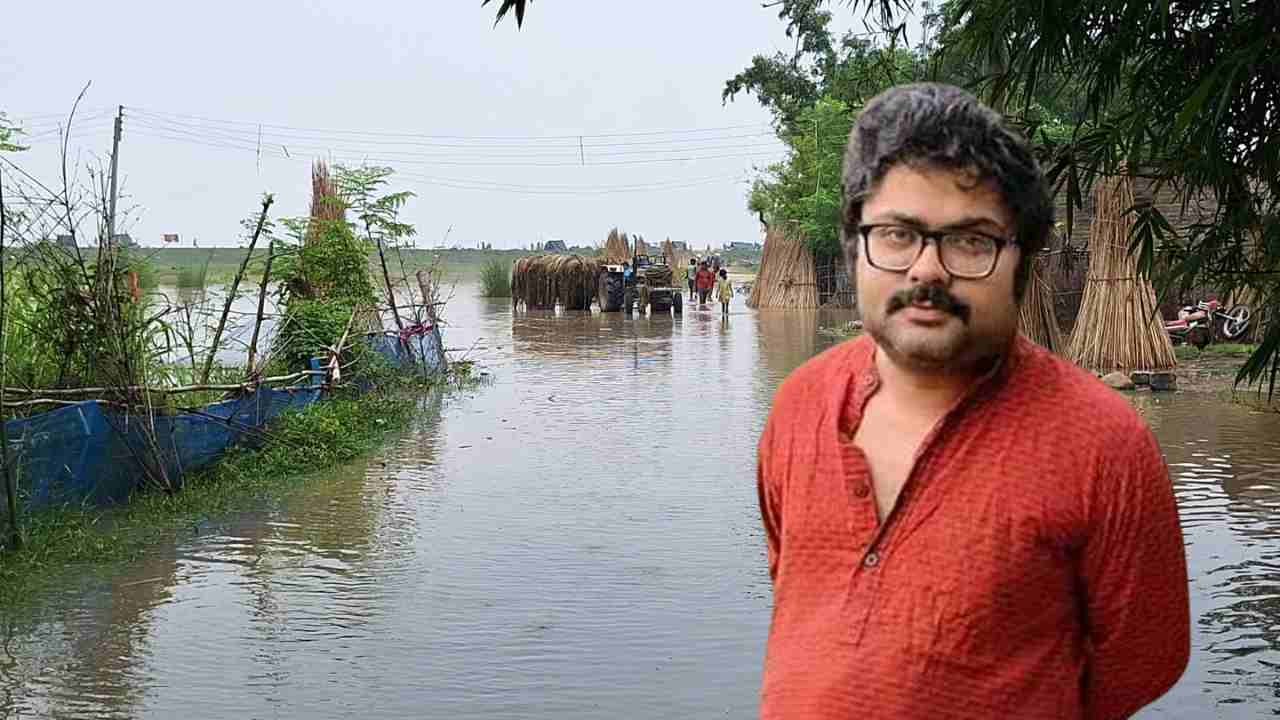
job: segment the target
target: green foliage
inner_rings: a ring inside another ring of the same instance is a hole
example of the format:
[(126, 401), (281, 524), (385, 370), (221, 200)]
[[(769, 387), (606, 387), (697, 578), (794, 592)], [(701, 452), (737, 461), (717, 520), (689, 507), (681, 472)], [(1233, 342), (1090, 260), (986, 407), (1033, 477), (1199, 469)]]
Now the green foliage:
[[(1195, 0), (1173, 3), (1163, 0), (1103, 0), (1085, 3), (1029, 3), (1018, 0), (950, 0), (942, 6), (942, 49), (972, 66), (976, 89), (997, 108), (1028, 109), (1037, 102), (1065, 119), (1074, 131), (1063, 141), (1044, 145), (1042, 157), (1051, 179), (1069, 198), (1069, 225), (1096, 177), (1126, 166), (1154, 179), (1156, 189), (1174, 187), (1188, 205), (1199, 205), (1202, 196), (1214, 200), (1202, 221), (1175, 232), (1176, 221), (1155, 204), (1134, 208), (1136, 224), (1131, 239), (1141, 270), (1151, 274), (1162, 294), (1177, 296), (1199, 286), (1214, 286), (1222, 296), (1237, 293), (1253, 296), (1255, 308), (1280, 306), (1280, 116), (1275, 99), (1280, 93), (1280, 14), (1269, 0)], [(1257, 350), (1242, 367), (1238, 381), (1267, 380), (1270, 391), (1280, 372), (1280, 323), (1271, 322)], [(854, 10), (880, 8), (887, 0), (850, 0)]]
[(348, 223), (331, 220), (293, 221), (284, 222), (294, 233), (294, 251), (277, 259), (284, 286), (284, 318), (276, 334), (277, 356), (286, 362), (287, 372), (306, 368), (310, 358), (323, 355), (326, 348), (337, 344), (353, 315), (373, 305), (376, 296), (368, 270), (369, 244), (355, 235)]
[(511, 297), (511, 264), (499, 259), (493, 259), (486, 263), (481, 270), (480, 283), (482, 297), (493, 297), (500, 298)]
[(203, 261), (193, 264), (178, 266), (175, 284), (178, 288), (184, 290), (201, 290), (207, 288), (210, 265), (214, 257), (213, 251), (208, 251)]
[(286, 314), (277, 336), (277, 342), (283, 344), (279, 357), (285, 364), (281, 372), (291, 372), (306, 368), (311, 357), (323, 357), (330, 346), (336, 345), (347, 327), (355, 307), (348, 303), (330, 300), (295, 297), (290, 300)]
[(285, 220), (286, 226), (294, 228), (310, 228), (311, 239), (306, 241), (295, 234), (292, 252), (284, 253), (277, 260), (281, 278), (288, 286), (288, 298), (327, 299), (352, 303), (373, 301), (375, 295), (368, 271), (369, 243), (356, 235), (350, 225), (342, 221), (324, 220)]
[(831, 13), (819, 9), (822, 3), (815, 0), (780, 0), (778, 17), (787, 23), (787, 36), (796, 38), (793, 54), (776, 53), (772, 56), (754, 56), (750, 66), (726, 82), (721, 98), (727, 102), (743, 92), (755, 95), (761, 104), (772, 112), (779, 126), (789, 132), (802, 122), (801, 116), (823, 98), (840, 101), (851, 107), (858, 107), (875, 94), (893, 85), (926, 78), (928, 50), (924, 47), (912, 51), (896, 41), (882, 46), (851, 31), (837, 39), (830, 33)]
[(159, 274), (150, 256), (140, 248), (121, 248), (118, 252), (117, 264), (125, 274), (132, 273), (136, 276), (139, 288), (145, 290), (155, 289), (159, 284)]
[(337, 166), (335, 170), (335, 185), (347, 207), (355, 214), (356, 220), (354, 224), (371, 243), (381, 243), (388, 247), (394, 247), (416, 234), (415, 226), (399, 221), (399, 212), (414, 194), (409, 191), (381, 194), (394, 172), (390, 167), (362, 166), (355, 167)]
[(143, 380), (159, 370), (168, 347), (167, 327), (157, 314), (152, 299), (144, 294), (135, 300), (129, 290), (128, 271), (138, 272), (141, 285), (154, 275), (149, 263), (140, 255), (130, 256), (118, 250), (112, 255), (110, 291), (97, 263), (81, 263), (56, 246), (40, 245), (28, 248), (20, 263), (15, 255), (6, 274), (7, 315), (3, 336), (3, 351), (7, 354), (6, 379), (10, 387), (40, 388), (117, 387), (143, 384)]
[(850, 107), (840, 100), (825, 98), (800, 113), (793, 124), (794, 131), (779, 134), (791, 150), (787, 159), (766, 169), (764, 176), (755, 180), (749, 200), (749, 208), (763, 214), (770, 225), (801, 230), (815, 259), (834, 257), (840, 252), (839, 235), (842, 187), (841, 174), (844, 147), (851, 127), (853, 115)]
[(28, 148), (17, 143), (16, 140), (24, 132), (18, 127), (11, 124), (4, 112), (0, 112), (0, 152), (16, 152), (28, 150)]

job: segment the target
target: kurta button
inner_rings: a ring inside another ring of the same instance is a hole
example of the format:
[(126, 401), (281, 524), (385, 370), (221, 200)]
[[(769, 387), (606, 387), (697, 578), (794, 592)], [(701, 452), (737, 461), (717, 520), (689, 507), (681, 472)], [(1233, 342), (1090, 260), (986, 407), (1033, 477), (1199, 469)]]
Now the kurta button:
[(865, 498), (869, 496), (870, 490), (867, 484), (863, 483), (856, 484), (856, 486), (854, 491), (856, 496), (860, 498)]
[(865, 567), (872, 568), (878, 565), (879, 561), (879, 557), (876, 552), (872, 551), (865, 556), (863, 563)]

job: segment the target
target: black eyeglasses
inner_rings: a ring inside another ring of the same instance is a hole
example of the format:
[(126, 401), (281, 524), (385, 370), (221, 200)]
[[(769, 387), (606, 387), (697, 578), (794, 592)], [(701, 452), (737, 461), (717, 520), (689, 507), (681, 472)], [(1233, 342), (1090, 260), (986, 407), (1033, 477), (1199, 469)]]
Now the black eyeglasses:
[(955, 278), (980, 279), (990, 276), (997, 266), (1001, 250), (1007, 245), (1018, 243), (1014, 240), (969, 230), (943, 231), (926, 231), (913, 226), (897, 224), (864, 224), (857, 227), (862, 238), (867, 259), (871, 266), (884, 271), (902, 273), (910, 269), (923, 253), (927, 241), (932, 239), (937, 246), (940, 261), (944, 269)]

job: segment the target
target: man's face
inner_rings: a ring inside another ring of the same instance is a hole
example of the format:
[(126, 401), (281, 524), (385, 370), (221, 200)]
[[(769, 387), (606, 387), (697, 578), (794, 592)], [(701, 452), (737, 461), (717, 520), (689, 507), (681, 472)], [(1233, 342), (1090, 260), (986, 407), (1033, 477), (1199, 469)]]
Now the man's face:
[[(940, 263), (937, 244), (927, 240), (922, 254), (904, 274), (871, 267), (862, 238), (854, 235), (851, 240), (859, 243), (855, 267), (857, 300), (866, 330), (894, 363), (919, 371), (941, 374), (971, 372), (982, 359), (1005, 350), (1017, 331), (1019, 309), (1014, 294), (1014, 279), (1021, 252), (1016, 245), (1004, 245), (993, 274), (981, 279), (953, 278)], [(972, 175), (956, 171), (899, 165), (890, 169), (862, 207), (861, 224), (897, 223), (932, 230), (968, 230), (1005, 238), (1013, 237), (1013, 219), (991, 182), (976, 183)]]

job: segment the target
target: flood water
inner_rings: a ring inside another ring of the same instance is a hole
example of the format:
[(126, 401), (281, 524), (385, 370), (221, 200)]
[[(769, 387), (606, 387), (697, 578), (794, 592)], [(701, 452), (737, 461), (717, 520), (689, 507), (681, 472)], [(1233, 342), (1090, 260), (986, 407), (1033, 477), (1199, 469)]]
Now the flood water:
[[(771, 603), (755, 490), (754, 447), (775, 387), (790, 370), (831, 343), (818, 328), (847, 320), (838, 314), (752, 313), (740, 305), (726, 322), (715, 312), (687, 313), (683, 319), (513, 312), (508, 302), (476, 300), (474, 288), (461, 287), (448, 308), (447, 346), (466, 349), (492, 375), (492, 384), (454, 396), (423, 398), (420, 420), (380, 452), (310, 483), (278, 507), (210, 521), (131, 564), (74, 569), (57, 593), (20, 612), (7, 608), (0, 629), (0, 717), (116, 718), (752, 718)], [(1280, 418), (1191, 394), (1134, 397), (1168, 454), (1182, 513), (1192, 580), (1194, 657), (1181, 683), (1143, 717), (1236, 718), (1280, 715)]]

